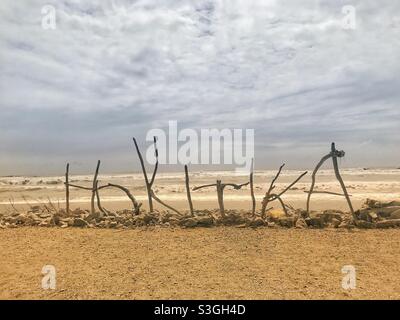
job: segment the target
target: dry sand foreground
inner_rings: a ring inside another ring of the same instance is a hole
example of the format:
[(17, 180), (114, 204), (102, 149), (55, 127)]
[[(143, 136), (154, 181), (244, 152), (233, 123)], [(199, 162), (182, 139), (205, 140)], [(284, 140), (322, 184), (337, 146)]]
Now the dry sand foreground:
[[(400, 253), (399, 230), (339, 230), (335, 229), (315, 230), (279, 229), (262, 228), (258, 229), (227, 227), (216, 227), (208, 229), (173, 229), (161, 228), (122, 230), (96, 229), (22, 228), (0, 230), (0, 298), (5, 299), (233, 299), (368, 299), (377, 298), (400, 299)], [(41, 288), (42, 267), (47, 264), (55, 265), (57, 272), (57, 289), (46, 291)], [(355, 265), (357, 272), (357, 289), (349, 291), (342, 289), (342, 265)]]

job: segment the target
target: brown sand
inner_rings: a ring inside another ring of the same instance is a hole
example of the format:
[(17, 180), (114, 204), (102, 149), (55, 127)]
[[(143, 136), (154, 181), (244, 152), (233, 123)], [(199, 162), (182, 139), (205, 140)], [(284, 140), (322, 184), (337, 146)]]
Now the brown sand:
[[(0, 229), (0, 299), (190, 299), (347, 299), (400, 298), (400, 230), (307, 230), (262, 228), (253, 230), (230, 227), (219, 227), (208, 229), (165, 229), (161, 228), (126, 230), (38, 228)], [(46, 264), (55, 265), (57, 272), (57, 290), (46, 290), (41, 289), (42, 268)], [(342, 275), (341, 268), (345, 265), (355, 265), (357, 272), (357, 289), (348, 291), (341, 288)]]

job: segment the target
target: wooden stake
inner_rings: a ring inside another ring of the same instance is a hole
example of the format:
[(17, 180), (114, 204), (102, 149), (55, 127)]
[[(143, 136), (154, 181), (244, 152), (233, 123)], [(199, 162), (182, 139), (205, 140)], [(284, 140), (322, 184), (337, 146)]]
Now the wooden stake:
[(186, 165), (184, 166), (185, 172), (185, 181), (187, 196), (191, 216), (195, 216), (194, 215), (193, 205), (191, 197), (189, 181), (188, 166)]
[[(333, 165), (336, 178), (339, 182), (343, 191), (343, 196), (345, 197), (352, 215), (355, 220), (357, 219), (348, 193), (345, 185), (339, 171), (338, 163), (337, 158), (345, 157), (343, 156), (345, 155), (344, 151), (340, 151), (336, 150), (334, 141), (331, 145), (331, 152), (323, 157), (322, 158), (315, 168), (312, 175), (312, 181), (310, 189), (308, 192), (307, 201), (307, 213), (309, 217), (310, 211), (310, 203), (311, 193), (318, 193), (313, 190), (315, 185), (316, 175), (318, 171), (324, 162), (330, 158), (332, 158)], [(336, 195), (341, 195), (340, 193)]]
[(264, 219), (267, 206), (269, 201), (270, 195), (272, 191), (275, 187), (274, 183), (275, 183), (279, 176), (285, 164), (282, 164), (279, 169), (277, 173), (271, 182), (271, 183), (267, 192), (266, 193), (265, 197), (263, 199), (262, 203), (262, 207), (261, 214)]
[(279, 177), (280, 174), (285, 164), (282, 164), (277, 173), (273, 179), (267, 192), (266, 193), (265, 197), (263, 198), (261, 216), (265, 219), (266, 208), (267, 208), (268, 203), (277, 200), (279, 201), (284, 211), (286, 216), (288, 216), (288, 212), (286, 206), (283, 201), (281, 197), (284, 194), (308, 173), (307, 171), (304, 172), (290, 184), (282, 191), (278, 194), (274, 194), (270, 193), (275, 189), (275, 183)]
[(252, 214), (254, 217), (255, 213), (256, 205), (256, 201), (254, 193), (253, 177), (254, 165), (254, 159), (252, 159), (251, 165), (250, 182), (250, 190), (252, 201)]
[(70, 212), (69, 194), (69, 163), (67, 163), (65, 176), (66, 194), (66, 213), (69, 214)]
[(194, 191), (204, 188), (211, 187), (216, 187), (218, 199), (219, 208), (221, 216), (225, 217), (223, 198), (223, 196), (224, 188), (228, 186), (232, 187), (236, 190), (240, 190), (243, 186), (247, 186), (251, 182), (248, 182), (241, 184), (228, 183), (224, 184), (221, 183), (221, 180), (216, 180), (218, 181), (214, 184), (212, 184), (204, 185), (193, 188), (193, 192)]
[(97, 205), (100, 211), (107, 216), (108, 214), (108, 212), (102, 207), (100, 198), (98, 185), (98, 181), (96, 181), (96, 191)]
[(310, 205), (310, 201), (311, 195), (313, 192), (316, 180), (316, 175), (318, 171), (325, 161), (329, 159), (331, 156), (331, 154), (327, 154), (321, 159), (315, 168), (312, 174), (312, 181), (311, 185), (307, 198), (307, 203), (306, 207), (307, 213), (309, 216)]
[(220, 213), (222, 217), (225, 217), (224, 205), (223, 198), (223, 188), (224, 190), (222, 183), (221, 185), (221, 180), (217, 180), (216, 185), (218, 199), (219, 209)]
[(96, 169), (93, 181), (92, 195), (91, 200), (91, 212), (92, 214), (95, 213), (95, 198), (97, 190), (97, 180), (100, 164), (100, 160), (98, 160)]
[(338, 165), (337, 156), (344, 156), (344, 154), (339, 151), (337, 151), (335, 147), (335, 143), (331, 143), (331, 150), (333, 165), (335, 173), (335, 175), (341, 186), (346, 199), (349, 207), (352, 214), (353, 218), (356, 218), (355, 215), (352, 204), (349, 197), (346, 187), (340, 174)]
[(136, 139), (134, 137), (133, 139), (135, 146), (139, 159), (144, 177), (145, 182), (146, 186), (148, 200), (149, 206), (149, 211), (153, 213), (153, 208), (152, 197), (151, 188), (154, 181), (155, 177), (158, 167), (158, 152), (156, 146), (156, 137), (154, 137), (155, 150), (156, 154), (157, 161), (156, 164), (152, 177), (151, 181), (149, 182), (143, 158), (137, 143)]

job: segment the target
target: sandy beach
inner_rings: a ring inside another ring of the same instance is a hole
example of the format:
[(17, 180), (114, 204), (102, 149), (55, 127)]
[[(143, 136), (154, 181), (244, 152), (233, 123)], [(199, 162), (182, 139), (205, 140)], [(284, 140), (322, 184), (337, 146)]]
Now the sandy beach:
[[(0, 177), (0, 212), (9, 209), (11, 200), (17, 208), (26, 208), (33, 204), (47, 203), (49, 199), (56, 205), (65, 206), (65, 195), (64, 176), (55, 176), (51, 177)], [(358, 168), (356, 169), (342, 169), (341, 173), (350, 194), (353, 204), (356, 209), (368, 198), (384, 201), (400, 199), (400, 169), (370, 169)], [(159, 198), (180, 210), (187, 210), (188, 206), (186, 197), (183, 172), (173, 173), (166, 173), (160, 172), (157, 176), (154, 189)], [(143, 203), (143, 207), (147, 208), (146, 195), (142, 173), (125, 174), (99, 175), (99, 185), (110, 183), (120, 184), (128, 188), (138, 200)], [(224, 182), (243, 183), (249, 180), (248, 176), (243, 175), (230, 171), (218, 171), (214, 172), (190, 172), (190, 181), (191, 187), (212, 183), (219, 179)], [(249, 185), (239, 190), (226, 189), (224, 197), (226, 209), (250, 209), (251, 203)], [(284, 196), (285, 202), (296, 208), (305, 208), (307, 195), (304, 191), (309, 190), (311, 181), (311, 173), (309, 173)], [(101, 190), (101, 197), (104, 207), (110, 210), (119, 210), (128, 208), (131, 204), (125, 194), (118, 190), (110, 189)], [(322, 194), (313, 194), (311, 208), (316, 210), (333, 209), (347, 210), (348, 208), (344, 198), (332, 195)], [(192, 192), (193, 203), (196, 209), (209, 209), (218, 207), (215, 188), (211, 187)], [(341, 192), (340, 186), (335, 178), (333, 170), (328, 169), (319, 171), (315, 191)], [(258, 208), (265, 193), (276, 171), (256, 171), (254, 179), (255, 194)], [(71, 188), (71, 209), (77, 208), (88, 209), (90, 205), (90, 191)], [(284, 170), (276, 184), (277, 191), (282, 190), (304, 171)], [(93, 175), (71, 175), (70, 183), (91, 187)], [(155, 209), (163, 209), (159, 204), (155, 204)]]
[[(337, 229), (323, 230), (271, 229), (267, 228), (255, 229), (228, 227), (185, 229), (156, 228), (128, 230), (36, 228), (24, 228), (0, 230), (0, 241), (2, 245), (0, 264), (0, 299), (400, 299), (399, 265), (400, 255), (400, 242), (396, 240), (400, 235), (400, 230), (341, 230)], [(57, 286), (55, 290), (43, 290), (41, 286), (43, 265), (52, 265), (56, 268)], [(344, 290), (341, 285), (343, 277), (342, 270), (343, 265), (353, 265), (356, 269), (356, 289)]]
[[(110, 229), (58, 227), (24, 226), (0, 229), (2, 248), (0, 255), (0, 299), (399, 299), (400, 284), (398, 280), (400, 253), (399, 241), (400, 229), (372, 230), (337, 228), (313, 229), (282, 228), (271, 223), (260, 228), (244, 228), (240, 225), (230, 226), (215, 225), (210, 228), (190, 228), (162, 225)], [(64, 208), (65, 193), (64, 177), (0, 177), (0, 208), (2, 213), (14, 215), (38, 204), (51, 202), (57, 207)], [(342, 174), (354, 206), (357, 210), (368, 197), (382, 202), (400, 199), (400, 169), (343, 169)], [(157, 178), (154, 189), (158, 197), (181, 211), (188, 210), (183, 173), (161, 173)], [(146, 195), (141, 174), (99, 175), (100, 184), (116, 183), (127, 187), (147, 210)], [(225, 182), (243, 183), (248, 181), (248, 176), (227, 172), (195, 172), (190, 175), (191, 187), (211, 183), (220, 178)], [(295, 208), (304, 208), (310, 183), (309, 174), (284, 195), (285, 202)], [(250, 210), (251, 200), (248, 185), (240, 190), (225, 190), (225, 208)], [(349, 210), (343, 197), (316, 193), (312, 198), (311, 207), (316, 210), (335, 209)], [(103, 206), (112, 211), (129, 208), (131, 204), (118, 190), (106, 189), (101, 194)], [(218, 208), (214, 187), (191, 192), (196, 210)], [(276, 171), (256, 171), (255, 176), (255, 191), (258, 211), (263, 196)], [(319, 173), (316, 187), (318, 191), (340, 192), (340, 187), (331, 170), (324, 170)], [(53, 265), (57, 271), (57, 289), (44, 291), (41, 286), (43, 265)], [(71, 188), (71, 208), (90, 208), (90, 191)], [(344, 290), (341, 285), (343, 277), (341, 269), (345, 264), (356, 267), (357, 288), (352, 290)], [(282, 190), (300, 175), (301, 171), (284, 171), (276, 184), (277, 191)], [(70, 183), (91, 187), (91, 175), (70, 176)], [(279, 208), (279, 204), (274, 202), (274, 207)]]

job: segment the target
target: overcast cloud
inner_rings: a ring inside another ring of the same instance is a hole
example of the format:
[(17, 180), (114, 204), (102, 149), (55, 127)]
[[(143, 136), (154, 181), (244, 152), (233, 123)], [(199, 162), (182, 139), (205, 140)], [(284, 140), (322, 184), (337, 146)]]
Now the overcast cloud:
[[(186, 1), (173, 0), (119, 1), (70, 0), (50, 1), (31, 0), (27, 1), (1, 0), (0, 8), (0, 174), (61, 174), (66, 161), (70, 161), (78, 173), (91, 170), (98, 158), (103, 159), (104, 171), (117, 172), (138, 169), (138, 163), (130, 137), (136, 136), (143, 142), (146, 132), (151, 129), (168, 127), (168, 120), (177, 120), (180, 128), (255, 128), (257, 168), (272, 168), (285, 161), (292, 168), (310, 167), (329, 150), (331, 140), (348, 153), (344, 166), (400, 166), (400, 2), (368, 0), (350, 1), (244, 0)], [(56, 7), (57, 30), (43, 30), (41, 9), (47, 3)], [(342, 28), (343, 5), (353, 5), (356, 9), (357, 25), (355, 31)]]

